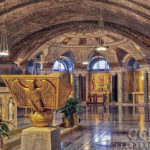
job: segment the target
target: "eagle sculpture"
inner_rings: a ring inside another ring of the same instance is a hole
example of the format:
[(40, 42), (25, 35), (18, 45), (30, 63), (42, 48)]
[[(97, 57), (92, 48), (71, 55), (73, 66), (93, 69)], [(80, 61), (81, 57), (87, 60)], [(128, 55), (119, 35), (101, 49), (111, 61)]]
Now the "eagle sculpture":
[(26, 108), (32, 108), (33, 112), (31, 113), (30, 117), (32, 121), (33, 125), (38, 126), (48, 126), (48, 125), (52, 119), (52, 114), (53, 116), (51, 109), (59, 109), (59, 108), (64, 106), (70, 94), (72, 89), (72, 85), (70, 83), (69, 78), (64, 75), (60, 74), (56, 73), (58, 74), (46, 75), (3, 75), (1, 76), (4, 81), (11, 92), (19, 107)]
[(52, 105), (52, 101), (50, 99), (54, 98), (56, 95), (56, 89), (54, 85), (49, 81), (45, 80), (27, 80), (27, 87), (23, 86), (19, 80), (17, 79), (15, 79), (12, 84), (11, 87), (12, 91), (16, 97), (18, 99), (19, 99), (21, 104), (25, 106), (28, 105), (30, 105), (33, 110), (40, 113), (43, 113), (45, 109), (44, 106), (48, 105)]

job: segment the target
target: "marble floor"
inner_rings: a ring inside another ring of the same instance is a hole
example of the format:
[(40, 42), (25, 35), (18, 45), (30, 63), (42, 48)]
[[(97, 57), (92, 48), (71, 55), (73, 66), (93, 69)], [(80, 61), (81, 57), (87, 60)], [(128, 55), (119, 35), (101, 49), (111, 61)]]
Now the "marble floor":
[(150, 122), (149, 111), (150, 107), (126, 106), (103, 106), (99, 105), (99, 106), (90, 105), (86, 107), (85, 106), (85, 111), (81, 118), (82, 120), (80, 124), (80, 128), (77, 129), (79, 130), (74, 131), (63, 137), (62, 138), (61, 149), (64, 150), (126, 150), (130, 149), (139, 150), (145, 150), (150, 149)]
[[(78, 128), (68, 133), (61, 137), (61, 150), (146, 150), (150, 149), (150, 117), (149, 115), (150, 107), (146, 106), (125, 106), (95, 105), (84, 106), (84, 112), (81, 117), (81, 122)], [(54, 125), (61, 123), (61, 115), (56, 113), (55, 118), (53, 124)], [(21, 126), (22, 123), (21, 118), (23, 117), (18, 117), (19, 121), (18, 122), (18, 126)], [(29, 119), (25, 118), (24, 122), (28, 125), (30, 123)], [(11, 149), (12, 150), (20, 150), (20, 145)], [(63, 130), (65, 129), (60, 129)]]

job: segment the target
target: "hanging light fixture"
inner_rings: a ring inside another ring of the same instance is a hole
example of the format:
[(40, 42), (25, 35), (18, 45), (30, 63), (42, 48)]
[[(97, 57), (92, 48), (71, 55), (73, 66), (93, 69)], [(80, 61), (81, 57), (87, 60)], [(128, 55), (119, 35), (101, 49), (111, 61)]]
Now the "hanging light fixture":
[[(0, 30), (0, 56), (8, 56), (9, 55), (8, 42), (8, 38), (7, 31), (5, 23), (6, 23), (6, 17), (5, 15), (4, 22), (1, 27)], [(6, 10), (6, 2), (4, 5), (4, 10)]]
[(105, 45), (100, 42), (100, 45), (95, 49), (98, 51), (106, 51), (108, 49), (106, 48), (108, 47), (104, 46)]
[(100, 13), (99, 26), (100, 40), (98, 42), (99, 46), (95, 49), (98, 51), (106, 51), (108, 47), (104, 46), (104, 42), (101, 38), (104, 34), (104, 25), (102, 13), (102, 5), (101, 3)]
[(6, 27), (4, 26), (2, 26), (0, 33), (1, 34), (0, 39), (1, 37), (0, 42), (0, 56), (8, 56), (9, 55), (8, 44), (7, 34)]

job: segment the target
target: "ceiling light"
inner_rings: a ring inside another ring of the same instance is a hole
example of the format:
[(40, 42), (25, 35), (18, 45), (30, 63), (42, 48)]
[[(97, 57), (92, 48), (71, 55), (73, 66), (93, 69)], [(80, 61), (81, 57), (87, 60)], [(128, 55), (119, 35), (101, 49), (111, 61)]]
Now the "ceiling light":
[(1, 51), (0, 54), (0, 56), (8, 56), (9, 54), (9, 52), (7, 51)]
[(100, 46), (95, 49), (98, 51), (106, 51), (108, 49), (106, 48), (108, 47)]
[(84, 65), (88, 65), (89, 62), (88, 61), (84, 61), (82, 64)]

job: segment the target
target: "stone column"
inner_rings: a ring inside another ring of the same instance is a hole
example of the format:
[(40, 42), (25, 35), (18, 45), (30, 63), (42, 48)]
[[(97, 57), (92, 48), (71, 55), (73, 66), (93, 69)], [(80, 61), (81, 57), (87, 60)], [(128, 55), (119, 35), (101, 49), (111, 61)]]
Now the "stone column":
[(133, 83), (134, 81), (133, 88), (133, 92), (136, 92), (136, 83), (137, 85), (136, 80), (136, 72), (134, 70), (133, 75), (134, 80)]
[[(112, 84), (111, 97), (111, 102), (117, 102), (118, 100), (118, 76), (117, 71), (111, 72), (112, 74)], [(117, 90), (117, 94), (116, 92)]]
[(79, 75), (75, 75), (74, 80), (75, 87), (74, 85), (75, 98), (80, 98), (80, 78), (79, 80), (80, 76)]
[(123, 90), (123, 102), (128, 102), (128, 97), (127, 84), (127, 71), (126, 71), (122, 73), (122, 77), (123, 81), (122, 79), (123, 84), (122, 88), (123, 88), (122, 92)]
[(88, 101), (89, 89), (89, 74), (87, 72), (86, 77), (86, 101)]
[[(148, 90), (150, 89), (150, 71), (148, 71)], [(150, 91), (148, 91), (148, 99), (148, 104), (150, 104)]]
[(86, 96), (87, 98), (88, 90), (88, 71), (84, 69), (76, 69), (74, 73), (74, 92), (75, 98), (81, 98), (81, 76), (85, 76), (86, 78)]
[(148, 72), (146, 70), (144, 73), (144, 102), (147, 103), (148, 103)]
[(114, 78), (113, 80), (115, 73), (112, 73), (111, 78), (112, 78), (111, 81), (112, 81), (111, 86), (112, 84), (111, 93), (111, 102), (114, 102), (114, 97), (113, 99), (114, 95), (113, 97), (114, 92), (113, 94), (114, 82), (113, 84), (114, 80)]
[(122, 74), (123, 76), (122, 71), (118, 71), (117, 73), (118, 77), (118, 103), (122, 103), (123, 101), (123, 81)]

